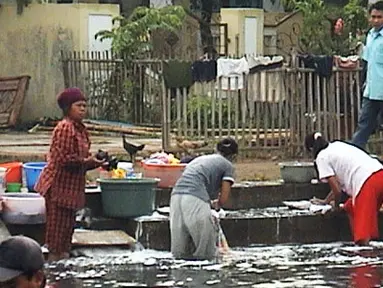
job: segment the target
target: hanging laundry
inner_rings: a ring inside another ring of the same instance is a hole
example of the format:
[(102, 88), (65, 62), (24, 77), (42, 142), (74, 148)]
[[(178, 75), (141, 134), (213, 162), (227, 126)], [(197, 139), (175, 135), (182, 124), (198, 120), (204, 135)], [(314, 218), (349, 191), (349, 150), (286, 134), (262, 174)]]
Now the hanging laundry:
[(217, 77), (220, 78), (221, 76), (221, 89), (224, 90), (231, 90), (240, 90), (244, 88), (244, 74), (249, 74), (249, 66), (247, 61), (245, 57), (240, 58), (242, 59), (231, 59), (219, 58), (217, 61)]
[(173, 59), (171, 60), (164, 61), (163, 69), (163, 73), (165, 84), (167, 88), (182, 88), (186, 87), (187, 88), (191, 86), (193, 82), (192, 79), (192, 69), (191, 71), (192, 63), (188, 61), (186, 61)]
[(215, 80), (217, 76), (217, 61), (215, 60), (198, 60), (193, 63), (191, 68), (192, 78), (193, 82), (209, 82)]
[(354, 69), (358, 67), (359, 65), (359, 61), (360, 57), (357, 55), (351, 55), (353, 56), (344, 57), (338, 56), (334, 56), (334, 61), (337, 66), (344, 69)]
[(248, 65), (249, 63), (250, 74), (253, 74), (260, 71), (279, 68), (283, 66), (283, 60), (284, 60), (283, 56), (278, 56), (268, 57), (248, 55), (247, 57)]
[(279, 71), (271, 72), (262, 71), (258, 73), (250, 74), (248, 78), (248, 89), (249, 101), (258, 102), (278, 103), (278, 102), (286, 100), (286, 91), (284, 73)]
[(306, 55), (298, 55), (298, 56), (303, 62), (305, 67), (308, 68), (315, 69), (315, 71), (319, 76), (324, 77), (329, 77), (332, 75), (333, 67), (333, 57), (331, 56), (319, 55), (312, 55), (308, 54)]

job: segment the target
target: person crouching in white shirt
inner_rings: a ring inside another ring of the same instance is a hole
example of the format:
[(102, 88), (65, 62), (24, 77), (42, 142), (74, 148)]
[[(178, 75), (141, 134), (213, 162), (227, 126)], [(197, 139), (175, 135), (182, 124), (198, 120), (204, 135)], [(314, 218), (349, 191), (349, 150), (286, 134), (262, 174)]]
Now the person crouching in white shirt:
[(351, 197), (345, 202), (343, 208), (348, 214), (355, 244), (360, 245), (368, 245), (371, 239), (375, 239), (379, 237), (378, 223), (378, 216), (379, 210), (383, 202), (383, 166), (380, 161), (372, 157), (365, 151), (351, 144), (341, 141), (334, 141), (330, 143), (318, 132), (306, 136), (305, 143), (306, 148), (314, 154), (315, 162), (318, 174), (318, 178), (323, 182), (329, 183), (331, 191), (325, 199), (312, 198), (312, 202), (316, 204), (330, 204), (330, 202), (335, 201), (335, 209), (339, 209), (339, 202), (342, 191)]

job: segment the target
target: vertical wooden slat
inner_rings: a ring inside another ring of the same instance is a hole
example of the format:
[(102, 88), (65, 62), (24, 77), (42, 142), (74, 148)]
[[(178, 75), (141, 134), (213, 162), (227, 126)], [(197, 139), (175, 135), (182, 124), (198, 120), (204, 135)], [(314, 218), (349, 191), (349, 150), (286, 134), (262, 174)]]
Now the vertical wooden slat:
[(168, 143), (169, 146), (167, 147), (170, 147), (171, 141), (170, 142), (171, 132), (171, 126), (172, 120), (171, 122), (172, 116), (171, 107), (172, 109), (171, 102), (171, 94), (169, 89), (169, 93), (167, 95), (167, 121)]
[(248, 99), (249, 111), (248, 120), (249, 136), (248, 139), (249, 139), (248, 143), (248, 147), (251, 147), (252, 145), (253, 133), (253, 129), (254, 109), (254, 103), (255, 103), (254, 99), (255, 95), (254, 96), (255, 90), (254, 92), (255, 78), (255, 74), (249, 74), (248, 83), (248, 87), (247, 91)]
[(340, 108), (340, 81), (339, 76), (340, 78), (340, 73), (341, 72), (337, 71), (335, 76), (336, 88), (336, 110), (337, 128), (337, 133), (336, 138), (341, 139), (341, 117)]
[[(158, 71), (155, 66), (155, 62), (152, 62), (148, 64), (149, 74), (147, 77), (147, 91), (148, 95), (149, 107), (152, 107), (152, 109), (154, 108), (156, 103), (155, 101), (154, 86), (153, 84), (154, 80), (154, 74), (152, 77), (152, 73), (156, 73), (156, 71)], [(153, 123), (155, 123), (156, 122), (155, 115), (154, 115), (148, 111), (146, 113), (147, 117), (150, 117), (152, 122)], [(177, 91), (177, 93), (181, 93), (181, 91)], [(143, 121), (147, 122), (146, 120)], [(143, 110), (146, 111), (146, 109)]]
[(222, 132), (222, 125), (223, 109), (222, 88), (222, 79), (221, 76), (218, 80), (218, 98), (219, 104), (218, 109), (218, 121), (219, 135), (219, 139), (221, 139), (223, 135)]
[(315, 78), (316, 96), (317, 101), (316, 114), (316, 119), (317, 123), (316, 127), (316, 131), (321, 131), (323, 134), (322, 127), (322, 115), (321, 104), (323, 95), (322, 95), (321, 91), (320, 80), (321, 80), (318, 74), (315, 74)]
[[(167, 113), (168, 109), (167, 108), (167, 90), (165, 86), (165, 83), (162, 79), (161, 83), (162, 89), (161, 97), (162, 115), (162, 149), (164, 149), (164, 150), (168, 148), (170, 143), (169, 139), (170, 137), (169, 132), (167, 129), (167, 118), (168, 120)], [(162, 70), (163, 68), (163, 62), (162, 65)]]
[(345, 131), (344, 138), (347, 139), (349, 138), (348, 119), (348, 113), (349, 111), (348, 106), (348, 101), (347, 96), (348, 98), (347, 87), (347, 79), (348, 79), (346, 70), (341, 72), (342, 73), (343, 93), (343, 97), (344, 101), (343, 105), (344, 109), (343, 115), (344, 121), (344, 127)]
[(294, 80), (293, 84), (295, 88), (294, 89), (294, 93), (296, 106), (297, 126), (296, 126), (298, 138), (297, 136), (297, 141), (298, 146), (297, 147), (297, 151), (301, 152), (300, 148), (304, 142), (305, 132), (305, 127), (301, 124), (303, 124), (303, 122), (305, 111), (304, 106), (303, 108), (302, 103), (301, 86), (302, 84), (299, 78), (299, 73), (297, 69), (294, 74)]
[[(190, 137), (194, 137), (194, 109), (190, 109), (191, 113), (190, 114)], [(197, 93), (196, 95), (196, 91), (197, 81), (192, 87), (191, 92), (190, 92), (192, 97), (196, 97)]]
[(332, 95), (330, 96), (329, 92), (327, 88), (327, 78), (323, 77), (322, 80), (322, 85), (323, 103), (323, 126), (324, 124), (323, 132), (326, 138), (329, 139), (328, 126), (328, 118), (330, 114), (327, 107), (327, 98), (330, 97), (332, 97)]
[(75, 80), (75, 56), (74, 52), (69, 52), (70, 58), (71, 59), (70, 62), (71, 63), (70, 68), (70, 86), (72, 87), (76, 85)]
[[(283, 102), (285, 99), (285, 90), (282, 84), (282, 80), (284, 76), (282, 70), (276, 73), (278, 73), (278, 80), (277, 85), (279, 94), (278, 97), (278, 104), (277, 102), (278, 108), (278, 147), (281, 148), (282, 146), (282, 140), (283, 139), (287, 139), (285, 134), (282, 138), (282, 129), (283, 123), (282, 125), (283, 111)], [(284, 118), (285, 122), (285, 126), (287, 126), (286, 120)], [(287, 129), (284, 129), (285, 133), (287, 133)]]
[(261, 119), (261, 107), (262, 103), (261, 86), (262, 88), (261, 79), (261, 72), (260, 74), (259, 72), (255, 74), (256, 78), (255, 77), (256, 82), (257, 92), (258, 98), (257, 96), (257, 101), (254, 102), (256, 106), (255, 108), (256, 112), (255, 111), (256, 121), (256, 135), (255, 146), (256, 148), (260, 147), (260, 139)]
[(238, 85), (239, 80), (237, 76), (235, 79), (235, 91), (233, 92), (234, 100), (234, 124), (235, 136), (235, 140), (238, 141), (238, 131), (239, 127), (238, 123), (239, 119), (239, 95), (241, 90), (237, 89), (239, 88)]
[(208, 118), (208, 108), (206, 104), (211, 102), (209, 100), (209, 96), (210, 97), (207, 92), (208, 90), (209, 92), (209, 84), (207, 83), (203, 83), (201, 93), (203, 96), (204, 103), (203, 108), (203, 114), (204, 124), (203, 122), (204, 131), (203, 136), (204, 134), (204, 139), (207, 140), (208, 136), (208, 122), (210, 122)]
[(309, 109), (308, 114), (308, 118), (310, 130), (310, 134), (312, 132), (314, 132), (314, 125), (313, 121), (315, 116), (314, 107), (314, 97), (313, 90), (314, 92), (313, 73), (311, 72), (305, 72), (308, 78), (308, 90), (309, 88), (308, 95)]
[(269, 85), (270, 88), (270, 86), (272, 87), (271, 94), (271, 144), (273, 147), (276, 143), (275, 138), (275, 123), (276, 113), (275, 109), (277, 104), (276, 101), (275, 79), (275, 76), (274, 72), (269, 72), (271, 73), (267, 73), (268, 78), (270, 83), (270, 78), (271, 76), (274, 81), (273, 85)]
[[(349, 71), (348, 76), (349, 81), (350, 103), (351, 121), (350, 125), (352, 125), (350, 130), (353, 131), (355, 131), (354, 127), (355, 119), (355, 112), (354, 114), (355, 109), (354, 96), (355, 96), (353, 86), (354, 88), (354, 76), (353, 78), (354, 72)], [(351, 134), (350, 137), (352, 136)]]
[(214, 81), (212, 81), (208, 84), (210, 84), (211, 98), (212, 107), (211, 108), (211, 138), (215, 140), (216, 134), (215, 134), (216, 118), (215, 112), (216, 114), (216, 91), (214, 85)]
[(228, 132), (226, 136), (231, 136), (231, 126), (232, 128), (231, 121), (231, 112), (232, 108), (231, 107), (232, 93), (231, 89), (232, 89), (231, 81), (229, 81), (229, 85), (228, 90), (225, 91), (227, 104), (227, 119), (228, 123), (227, 126), (227, 130)]
[(293, 72), (289, 71), (286, 74), (286, 81), (287, 79), (286, 88), (286, 94), (285, 109), (288, 121), (288, 123), (286, 126), (290, 128), (289, 142), (290, 146), (286, 146), (285, 153), (289, 153), (291, 154), (294, 150), (293, 145), (294, 141), (293, 126), (293, 119), (292, 98), (292, 93), (289, 80), (290, 80), (290, 74)]
[(72, 85), (77, 87), (79, 86), (78, 83), (78, 79), (77, 64), (78, 64), (77, 59), (77, 53), (75, 50), (73, 53), (73, 61), (74, 59), (73, 66), (73, 73), (74, 79), (73, 84), (75, 85)]
[(360, 82), (360, 71), (357, 71), (356, 74), (356, 85), (357, 101), (357, 110), (358, 112), (357, 114), (358, 116), (361, 108), (361, 88), (363, 83)]
[(202, 138), (201, 137), (201, 103), (202, 97), (205, 97), (202, 94), (202, 83), (198, 83), (198, 85), (196, 85), (197, 104), (197, 131), (198, 139)]
[[(103, 113), (102, 112), (104, 108), (105, 102), (105, 96), (103, 92), (102, 85), (102, 76), (101, 65), (100, 61), (97, 61), (96, 70), (97, 68), (96, 74), (97, 72), (97, 83), (96, 81), (97, 89), (98, 93), (97, 91), (99, 101), (97, 109), (97, 114), (99, 118), (102, 118), (103, 117)], [(96, 51), (95, 52), (95, 60), (100, 60), (100, 52)]]
[(335, 139), (335, 135), (336, 123), (335, 119), (336, 119), (335, 107), (336, 107), (334, 83), (335, 79), (334, 75), (334, 72), (327, 83), (328, 87), (328, 98), (329, 122), (330, 120), (329, 127), (329, 138), (327, 139)]
[(306, 134), (310, 132), (307, 131), (307, 120), (309, 120), (305, 114), (306, 113), (310, 112), (309, 111), (307, 103), (307, 93), (306, 86), (307, 82), (306, 80), (307, 78), (305, 73), (302, 73), (300, 74), (301, 78), (301, 90), (300, 88), (301, 96), (300, 94), (301, 102), (301, 128), (302, 126), (301, 134), (302, 134), (304, 138)]
[[(107, 84), (106, 91), (107, 91), (106, 102), (110, 103), (109, 112), (109, 117), (117, 118), (118, 120), (119, 114), (119, 107), (116, 107), (115, 102), (117, 97), (118, 100), (119, 95), (112, 95), (112, 90), (113, 92), (111, 85), (118, 85), (117, 81), (118, 76), (112, 74), (116, 74), (117, 70), (111, 70), (111, 68), (116, 68), (116, 64), (111, 67), (111, 63), (107, 60), (109, 60), (109, 56), (108, 51), (104, 51), (102, 59), (106, 60), (104, 63), (104, 80)], [(113, 111), (114, 113), (111, 112)]]
[[(91, 118), (95, 118), (96, 117), (94, 111), (95, 102), (94, 87), (94, 79), (93, 72), (94, 74), (93, 67), (93, 61), (90, 61), (88, 66), (89, 68), (89, 73), (88, 71), (90, 89), (89, 94), (89, 113), (91, 116)], [(90, 55), (91, 55), (91, 51), (87, 51), (85, 58), (88, 60), (92, 59)]]
[(183, 106), (183, 136), (187, 136), (189, 135), (188, 130), (188, 112), (187, 101), (188, 97), (187, 92), (187, 88), (185, 87), (184, 86), (182, 90)]
[(80, 66), (81, 64), (81, 69), (80, 69), (82, 73), (81, 75), (83, 80), (83, 91), (87, 96), (89, 93), (87, 82), (87, 71), (86, 67), (87, 61), (85, 61), (85, 51), (81, 51), (81, 59)]
[[(144, 64), (139, 64), (139, 84), (140, 90), (138, 94), (137, 92), (136, 98), (137, 96), (136, 102), (137, 100), (137, 108), (136, 113), (138, 113), (137, 118), (138, 123), (142, 123), (143, 122), (142, 111), (143, 111), (142, 106), (144, 94), (144, 81), (143, 76), (144, 68), (145, 68)], [(168, 98), (171, 97), (168, 91), (167, 95)]]
[(182, 136), (181, 125), (181, 92), (180, 88), (177, 88), (176, 91), (176, 103), (177, 111), (176, 115), (177, 119), (177, 134), (178, 136)]
[(264, 111), (263, 124), (263, 137), (264, 135), (263, 142), (263, 146), (266, 147), (267, 145), (267, 140), (268, 128), (269, 112), (268, 114), (270, 104), (269, 101), (269, 83), (267, 75), (267, 73), (265, 73), (265, 78), (266, 96), (266, 101), (264, 107), (265, 107)]
[(240, 122), (241, 130), (242, 147), (246, 145), (246, 129), (248, 128), (246, 124), (246, 120), (248, 116), (247, 114), (248, 108), (247, 110), (248, 96), (248, 90), (249, 79), (247, 75), (245, 78), (244, 76), (245, 81), (244, 82), (244, 88), (242, 91), (240, 99), (240, 113), (241, 118)]

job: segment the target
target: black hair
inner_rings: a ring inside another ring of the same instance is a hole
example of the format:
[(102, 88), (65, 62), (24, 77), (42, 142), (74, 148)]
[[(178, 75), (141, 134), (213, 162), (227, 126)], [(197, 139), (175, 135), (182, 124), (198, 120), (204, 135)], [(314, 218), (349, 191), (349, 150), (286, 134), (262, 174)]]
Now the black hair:
[[(305, 146), (307, 150), (312, 152), (314, 154), (314, 158), (316, 158), (319, 153), (319, 152), (328, 147), (329, 143), (322, 135), (318, 135), (314, 135), (318, 133), (319, 132), (315, 132), (310, 134), (305, 137)], [(316, 136), (316, 140), (315, 137), (315, 136)]]
[(376, 2), (371, 5), (370, 6), (368, 10), (368, 12), (370, 15), (373, 9), (374, 11), (374, 9), (379, 11), (383, 11), (383, 1), (379, 1), (377, 2)]
[(235, 140), (229, 137), (221, 140), (217, 145), (217, 149), (223, 156), (227, 158), (233, 155), (238, 154), (238, 145)]

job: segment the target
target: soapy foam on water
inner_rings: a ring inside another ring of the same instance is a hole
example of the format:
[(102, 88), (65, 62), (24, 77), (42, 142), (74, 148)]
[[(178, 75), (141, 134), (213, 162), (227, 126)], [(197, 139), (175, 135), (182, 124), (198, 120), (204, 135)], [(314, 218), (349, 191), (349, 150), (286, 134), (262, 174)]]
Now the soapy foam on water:
[[(227, 281), (236, 282), (251, 282), (253, 287), (313, 287), (307, 283), (316, 283), (315, 287), (328, 287), (328, 284), (321, 273), (321, 269), (335, 269), (346, 270), (352, 267), (369, 264), (378, 265), (383, 264), (379, 257), (348, 254), (343, 252), (359, 252), (352, 244), (338, 243), (299, 245), (258, 246), (247, 248), (235, 248), (218, 263), (207, 261), (186, 261), (173, 259), (171, 253), (151, 250), (146, 250), (134, 252), (121, 249), (91, 249), (86, 252), (87, 257), (80, 257), (58, 262), (48, 268), (51, 272), (51, 276), (58, 281), (65, 279), (90, 279), (105, 284), (106, 280), (104, 278), (114, 271), (120, 269), (124, 271), (139, 271), (139, 275), (147, 271), (156, 270), (152, 278), (156, 278), (158, 283), (162, 284), (172, 280), (176, 284), (198, 281), (199, 277), (207, 277), (200, 285), (223, 287), (223, 283), (216, 283), (210, 277), (224, 273)], [(128, 287), (129, 283), (145, 284), (144, 282), (124, 281), (120, 283), (117, 279), (114, 287)], [(186, 276), (181, 279), (171, 279), (173, 274), (180, 270), (181, 275)], [(383, 247), (383, 242), (372, 242), (377, 247)], [(66, 271), (55, 272), (61, 268)], [(155, 277), (161, 273), (163, 277)]]

